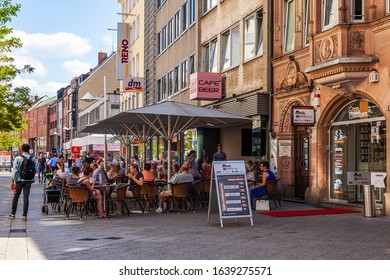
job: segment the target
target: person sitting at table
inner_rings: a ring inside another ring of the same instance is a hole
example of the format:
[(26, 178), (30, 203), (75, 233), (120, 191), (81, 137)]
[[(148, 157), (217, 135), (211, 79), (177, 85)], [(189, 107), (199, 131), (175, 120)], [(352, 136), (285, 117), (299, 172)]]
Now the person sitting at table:
[(157, 163), (153, 161), (154, 162), (149, 163), (151, 164), (151, 168), (150, 172), (154, 175), (155, 178), (157, 178)]
[(103, 170), (102, 171), (103, 167), (100, 167), (100, 169), (96, 163), (92, 163), (89, 167), (93, 170), (93, 174), (90, 181), (93, 186), (97, 185), (101, 185), (100, 186), (107, 183), (107, 178)]
[(124, 166), (123, 168), (118, 164), (116, 165), (115, 166), (115, 171), (118, 175), (118, 177), (124, 177), (125, 175), (125, 170)]
[(158, 177), (161, 178), (165, 178), (167, 177), (168, 169), (168, 164), (167, 162), (163, 162), (162, 166), (158, 169), (157, 174), (158, 172)]
[(99, 190), (95, 190), (93, 185), (91, 185), (90, 180), (92, 176), (92, 169), (90, 168), (86, 168), (82, 177), (78, 180), (77, 185), (80, 187), (84, 187), (88, 189), (90, 197), (91, 197), (97, 202), (97, 206), (99, 214), (99, 218), (106, 218), (106, 216), (103, 210), (103, 199), (101, 194)]
[(275, 181), (276, 179), (276, 177), (274, 173), (270, 170), (269, 169), (269, 162), (265, 161), (262, 161), (260, 164), (260, 170), (261, 170), (263, 174), (261, 183), (257, 184), (254, 189), (251, 190), (251, 196), (253, 197), (257, 197), (265, 193), (266, 193), (266, 186), (267, 182)]
[[(167, 185), (167, 189), (162, 191), (159, 196), (159, 205), (157, 209), (156, 208), (156, 213), (162, 213), (163, 211), (162, 207), (163, 203), (167, 198), (172, 196), (172, 189), (171, 185), (182, 183), (194, 183), (194, 179), (192, 175), (188, 173), (188, 168), (187, 164), (184, 164), (180, 167), (178, 166), (180, 165), (175, 164), (172, 169), (173, 175)], [(180, 173), (179, 172), (180, 169), (184, 172)]]
[[(128, 188), (126, 192), (126, 198), (132, 198), (134, 197), (133, 190), (135, 186), (139, 186), (142, 187), (144, 181), (143, 174), (139, 171), (139, 167), (135, 164), (131, 164), (129, 168), (130, 172), (128, 174), (128, 179), (129, 177), (128, 184)], [(118, 196), (116, 192), (112, 192), (111, 196), (114, 201), (117, 208), (117, 212), (113, 215), (123, 215), (123, 207), (122, 203), (118, 200)]]
[(109, 180), (116, 179), (114, 178), (118, 177), (118, 174), (116, 170), (116, 165), (112, 163), (109, 165), (110, 169), (107, 173), (107, 176)]
[(250, 163), (249, 162), (245, 165), (246, 175), (246, 176), (248, 184), (249, 191), (252, 191), (250, 190), (254, 189), (256, 182), (254, 172), (252, 171)]
[(76, 166), (74, 166), (73, 168), (72, 166), (72, 171), (67, 178), (67, 184), (70, 185), (76, 185), (78, 181), (80, 178), (79, 176), (80, 168)]
[(89, 168), (89, 163), (88, 162), (84, 162), (82, 165), (81, 169), (80, 170), (80, 176), (83, 176), (84, 170), (87, 170), (85, 169)]
[(151, 168), (151, 164), (149, 163), (145, 163), (144, 165), (144, 169), (142, 173), (143, 175), (144, 181), (154, 182), (155, 178), (154, 174), (150, 172)]

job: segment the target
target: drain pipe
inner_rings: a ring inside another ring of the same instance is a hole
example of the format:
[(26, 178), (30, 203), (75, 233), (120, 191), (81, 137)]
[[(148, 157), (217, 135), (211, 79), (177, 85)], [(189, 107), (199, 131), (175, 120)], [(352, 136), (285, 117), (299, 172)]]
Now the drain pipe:
[(273, 56), (273, 28), (274, 24), (273, 21), (274, 1), (269, 0), (267, 7), (267, 24), (268, 28), (267, 35), (267, 92), (269, 92), (269, 114), (268, 129), (269, 133), (268, 138), (269, 139), (268, 144), (268, 161), (271, 162), (271, 140), (274, 136), (273, 127), (272, 129), (273, 123), (272, 124), (273, 118), (273, 70), (271, 60)]

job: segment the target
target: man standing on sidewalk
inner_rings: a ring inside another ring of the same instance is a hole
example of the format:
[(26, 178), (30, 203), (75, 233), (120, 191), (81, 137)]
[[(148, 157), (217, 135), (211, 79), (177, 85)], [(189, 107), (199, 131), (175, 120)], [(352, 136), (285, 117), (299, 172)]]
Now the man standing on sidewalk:
[(30, 146), (27, 144), (23, 144), (21, 147), (22, 151), (22, 155), (17, 156), (15, 159), (12, 171), (11, 180), (11, 188), (16, 190), (15, 191), (12, 203), (12, 211), (9, 215), (9, 219), (14, 219), (16, 213), (19, 197), (23, 189), (23, 199), (24, 197), (23, 206), (23, 213), (22, 220), (27, 222), (27, 216), (29, 204), (29, 196), (32, 182), (34, 181), (35, 174), (39, 171), (34, 157), (29, 154)]

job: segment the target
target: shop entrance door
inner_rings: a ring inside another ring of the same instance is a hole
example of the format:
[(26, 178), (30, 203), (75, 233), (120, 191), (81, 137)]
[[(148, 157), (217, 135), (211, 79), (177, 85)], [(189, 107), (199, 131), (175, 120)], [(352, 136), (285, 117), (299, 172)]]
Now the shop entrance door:
[(295, 176), (294, 193), (295, 197), (300, 198), (304, 198), (305, 191), (309, 186), (310, 171), (309, 168), (309, 133), (306, 131), (296, 131), (295, 138), (295, 168), (294, 172)]

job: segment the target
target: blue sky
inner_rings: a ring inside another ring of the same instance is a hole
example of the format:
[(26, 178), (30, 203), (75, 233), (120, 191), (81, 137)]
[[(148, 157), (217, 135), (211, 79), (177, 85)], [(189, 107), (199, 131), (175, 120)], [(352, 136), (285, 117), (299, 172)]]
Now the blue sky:
[(29, 64), (36, 68), (34, 74), (23, 74), (14, 81), (15, 86), (27, 86), (31, 88), (32, 94), (54, 96), (57, 90), (64, 86), (68, 85), (72, 78), (86, 72), (97, 65), (97, 52), (102, 51), (109, 53), (116, 48), (116, 32), (107, 30), (108, 28), (115, 29), (120, 16), (116, 14), (120, 11), (120, 6), (117, 0), (12, 0), (17, 3), (23, 5), (17, 17), (13, 18), (10, 25), (14, 30), (13, 36), (21, 38), (24, 45), (22, 49), (17, 50), (10, 55), (15, 58), (15, 64), (19, 67)]

